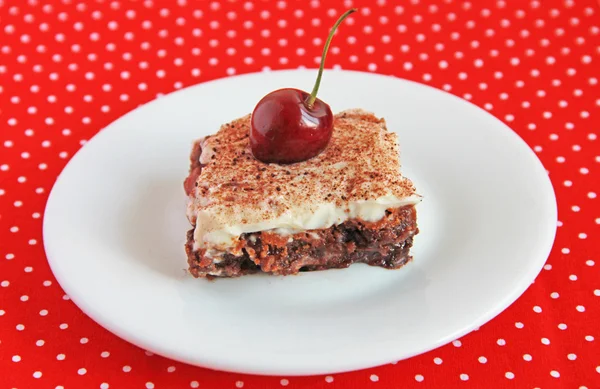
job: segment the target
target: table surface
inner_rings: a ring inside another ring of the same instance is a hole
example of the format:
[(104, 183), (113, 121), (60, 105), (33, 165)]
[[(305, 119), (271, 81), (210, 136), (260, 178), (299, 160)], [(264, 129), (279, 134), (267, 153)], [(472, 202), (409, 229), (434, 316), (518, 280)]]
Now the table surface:
[[(0, 388), (275, 388), (286, 387), (361, 388), (365, 387), (526, 388), (600, 388), (600, 252), (598, 242), (600, 222), (600, 149), (597, 137), (600, 125), (600, 6), (596, 0), (560, 1), (402, 1), (307, 1), (177, 2), (143, 1), (0, 1), (0, 372)], [(326, 34), (338, 15), (352, 5), (361, 9), (342, 25), (332, 44), (327, 66), (393, 75), (431, 85), (471, 101), (507, 123), (533, 148), (548, 170), (558, 197), (559, 219), (556, 243), (544, 269), (524, 295), (503, 313), (478, 330), (446, 346), (395, 364), (350, 373), (307, 377), (264, 377), (218, 372), (179, 363), (144, 351), (109, 333), (84, 315), (61, 290), (47, 264), (41, 237), (44, 206), (55, 179), (70, 158), (96, 132), (125, 113), (161, 95), (189, 85), (236, 74), (278, 69), (316, 66)]]

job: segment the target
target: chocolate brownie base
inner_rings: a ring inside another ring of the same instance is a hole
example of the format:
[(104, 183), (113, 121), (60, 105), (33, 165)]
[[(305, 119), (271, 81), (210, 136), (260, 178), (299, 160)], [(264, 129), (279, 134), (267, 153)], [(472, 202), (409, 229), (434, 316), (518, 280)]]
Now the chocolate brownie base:
[(288, 236), (264, 232), (242, 234), (235, 251), (243, 253), (239, 256), (226, 252), (208, 257), (203, 249), (193, 250), (193, 229), (188, 232), (186, 248), (190, 273), (195, 277), (235, 277), (258, 272), (262, 272), (281, 275), (289, 275), (304, 271), (312, 271), (347, 267), (354, 263), (361, 263), (391, 269), (400, 268), (413, 258), (408, 254), (413, 243), (413, 238), (418, 232), (416, 221), (416, 211), (413, 205), (401, 208), (388, 210), (385, 217), (377, 222), (367, 222), (360, 220), (349, 220), (327, 229), (313, 230)]

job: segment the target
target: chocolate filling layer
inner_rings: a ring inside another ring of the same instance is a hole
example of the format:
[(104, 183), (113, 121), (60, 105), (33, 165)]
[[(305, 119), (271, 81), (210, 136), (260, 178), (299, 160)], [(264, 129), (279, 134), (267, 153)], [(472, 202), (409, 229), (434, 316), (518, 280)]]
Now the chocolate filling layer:
[(241, 255), (236, 255), (226, 252), (214, 254), (208, 257), (204, 249), (193, 251), (193, 229), (188, 232), (186, 248), (190, 273), (196, 277), (234, 277), (259, 272), (285, 275), (294, 274), (303, 271), (312, 271), (347, 267), (354, 263), (360, 263), (392, 269), (396, 269), (404, 265), (412, 259), (409, 252), (413, 242), (413, 236), (417, 234), (416, 213), (414, 206), (407, 206), (401, 208), (388, 210), (385, 217), (377, 222), (367, 222), (357, 219), (349, 220), (327, 229), (314, 230), (287, 236), (266, 232), (244, 234), (240, 236), (237, 248)]

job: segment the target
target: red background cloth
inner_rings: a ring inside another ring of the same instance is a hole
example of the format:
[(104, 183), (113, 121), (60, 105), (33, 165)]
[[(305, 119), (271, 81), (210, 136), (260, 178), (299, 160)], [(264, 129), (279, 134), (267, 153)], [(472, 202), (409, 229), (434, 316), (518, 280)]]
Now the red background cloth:
[[(275, 388), (286, 387), (359, 388), (443, 387), (448, 388), (600, 388), (600, 263), (598, 242), (600, 218), (600, 149), (597, 137), (600, 125), (600, 8), (595, 0), (561, 1), (402, 1), (310, 1), (176, 2), (142, 1), (56, 2), (0, 0), (0, 388)], [(44, 254), (41, 231), (45, 202), (57, 175), (82, 144), (110, 122), (160, 94), (208, 80), (262, 70), (316, 66), (328, 30), (340, 13), (352, 6), (361, 7), (335, 36), (326, 65), (392, 75), (422, 82), (465, 98), (506, 122), (536, 151), (548, 170), (558, 196), (560, 221), (555, 246), (544, 269), (529, 290), (512, 306), (481, 329), (447, 346), (399, 363), (351, 373), (309, 377), (262, 377), (217, 372), (190, 366), (147, 353), (107, 332), (79, 311), (54, 280)]]

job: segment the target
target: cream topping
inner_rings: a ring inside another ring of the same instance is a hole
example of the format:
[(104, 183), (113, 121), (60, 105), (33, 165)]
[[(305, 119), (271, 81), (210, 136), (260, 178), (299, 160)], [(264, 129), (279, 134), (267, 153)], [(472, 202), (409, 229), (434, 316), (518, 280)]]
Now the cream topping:
[(234, 245), (240, 234), (261, 231), (269, 231), (285, 235), (307, 230), (327, 228), (357, 217), (367, 221), (379, 221), (388, 209), (417, 204), (421, 198), (416, 192), (412, 182), (400, 174), (399, 154), (396, 134), (388, 131), (383, 120), (361, 110), (348, 110), (335, 115), (333, 135), (327, 148), (319, 155), (307, 161), (289, 165), (265, 164), (253, 158), (248, 142), (250, 114), (225, 125), (214, 135), (206, 137), (200, 141), (202, 151), (199, 160), (203, 167), (188, 205), (188, 218), (195, 226), (195, 247), (226, 249)]

